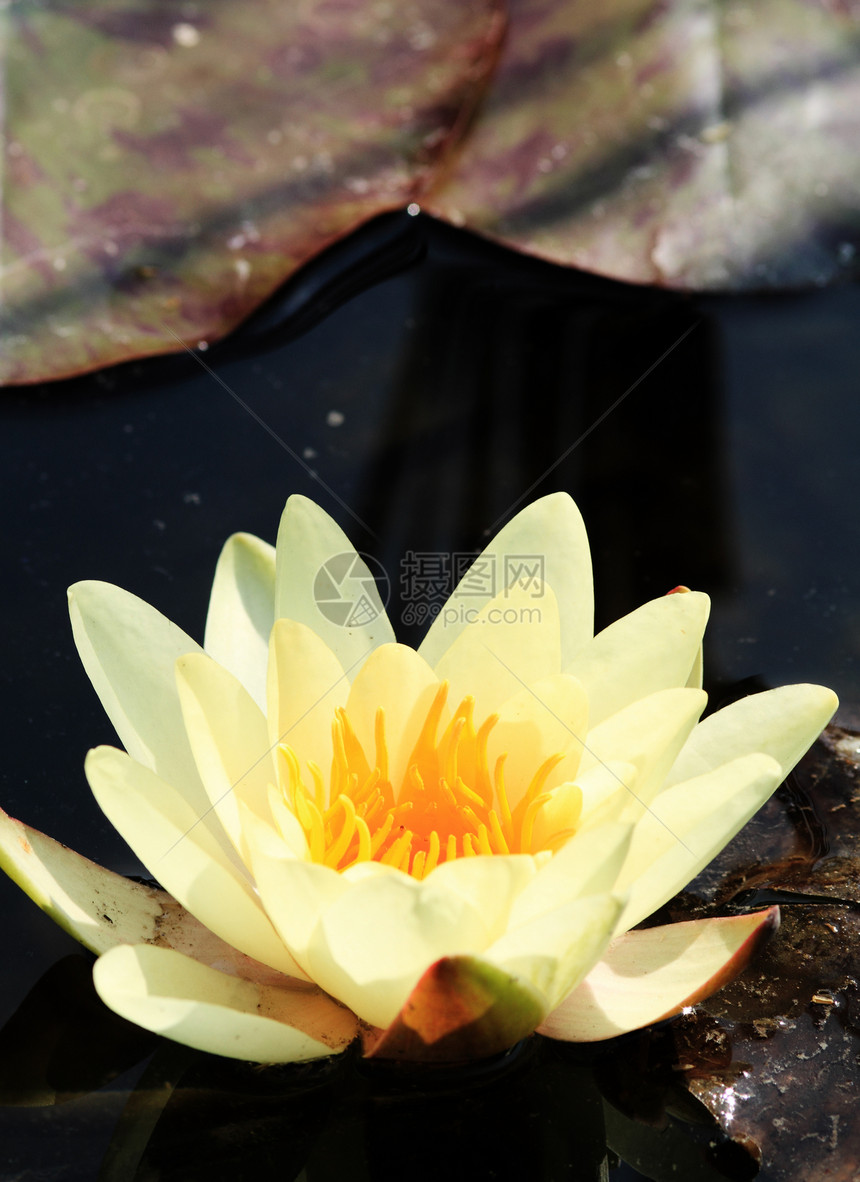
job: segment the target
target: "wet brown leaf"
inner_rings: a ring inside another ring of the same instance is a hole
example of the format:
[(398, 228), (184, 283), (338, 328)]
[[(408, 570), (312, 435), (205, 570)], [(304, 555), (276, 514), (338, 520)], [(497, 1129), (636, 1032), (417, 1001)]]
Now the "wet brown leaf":
[(860, 169), (860, 8), (855, 0), (712, 0), (708, 3), (642, 0), (509, 0), (510, 25), (499, 67), (484, 105), (450, 176), (432, 195), (431, 208), (439, 215), (529, 253), (624, 280), (693, 289), (738, 289), (828, 282), (851, 270), (860, 241), (860, 216), (856, 199)]
[(50, 379), (219, 337), (233, 327), (302, 263), (375, 213), (404, 206), (422, 192), (431, 171), (448, 152), (486, 79), (502, 29), (498, 0), (378, 0), (216, 1), (186, 9), (170, 0), (60, 0), (47, 6), (12, 2), (5, 18), (5, 151), (2, 224), (3, 309), (0, 381), (7, 383)]
[[(603, 1065), (603, 1081), (610, 1097), (627, 1114), (659, 1125), (686, 1094), (703, 1105), (735, 1146), (746, 1151), (751, 1169), (760, 1161), (759, 1182), (795, 1182), (798, 1178), (854, 1182), (860, 1177), (860, 1123), (855, 1116), (860, 1057), (860, 730), (856, 717), (841, 714), (841, 725), (831, 725), (772, 801), (668, 910), (674, 919), (724, 912), (733, 907), (780, 901), (783, 919), (779, 932), (747, 972), (682, 1020), (643, 1038), (635, 1052), (627, 1045), (622, 1059), (610, 1053)], [(748, 1177), (735, 1160), (730, 1177)]]

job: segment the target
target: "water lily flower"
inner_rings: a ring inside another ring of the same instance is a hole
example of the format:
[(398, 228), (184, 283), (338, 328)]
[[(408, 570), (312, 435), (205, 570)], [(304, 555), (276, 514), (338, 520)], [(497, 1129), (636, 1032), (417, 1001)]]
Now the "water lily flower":
[[(495, 1053), (535, 1031), (568, 1041), (604, 1039), (675, 1014), (732, 978), (777, 923), (777, 910), (631, 931), (688, 883), (758, 809), (826, 724), (837, 703), (829, 689), (792, 685), (746, 698), (704, 719), (700, 654), (708, 597), (685, 589), (649, 602), (594, 637), (590, 556), (582, 520), (571, 498), (559, 493), (530, 505), (501, 531), (449, 599), (417, 651), (397, 643), (369, 573), (338, 526), (313, 502), (293, 496), (283, 514), (276, 550), (248, 534), (229, 539), (217, 565), (203, 649), (146, 603), (112, 585), (85, 581), (70, 590), (71, 619), (80, 656), (126, 750), (100, 747), (88, 754), (85, 771), (97, 802), (164, 890), (124, 880), (3, 814), (0, 818), (0, 864), (54, 918), (98, 955), (93, 974), (99, 994), (119, 1015), (195, 1048), (259, 1062), (293, 1061), (338, 1053), (359, 1035), (367, 1055), (453, 1061)], [(337, 571), (347, 572), (362, 602), (337, 605)], [(333, 579), (328, 597), (320, 589), (320, 571)]]

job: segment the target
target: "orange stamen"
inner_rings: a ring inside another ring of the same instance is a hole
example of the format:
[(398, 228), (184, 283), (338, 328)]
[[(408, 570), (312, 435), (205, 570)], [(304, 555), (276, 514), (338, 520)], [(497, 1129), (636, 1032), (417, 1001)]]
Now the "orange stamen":
[[(505, 778), (505, 754), (499, 755), (490, 774), (487, 745), (499, 715), (490, 715), (475, 729), (473, 698), (464, 698), (439, 734), (448, 695), (448, 683), (441, 683), (429, 708), (399, 784), (392, 784), (384, 711), (379, 708), (374, 719), (373, 764), (343, 707), (336, 710), (332, 725), (332, 764), (328, 787), (319, 766), (308, 760), (309, 786), (303, 780), (298, 754), (286, 744), (278, 745), (278, 794), (304, 829), (311, 859), (341, 871), (361, 861), (375, 860), (423, 879), (441, 863), (455, 858), (541, 852), (533, 848), (536, 817), (552, 795), (545, 789), (551, 774), (564, 757), (560, 753), (543, 760), (525, 789), (515, 793), (516, 806), (511, 809)], [(553, 852), (573, 833), (569, 830), (541, 837), (540, 848)]]

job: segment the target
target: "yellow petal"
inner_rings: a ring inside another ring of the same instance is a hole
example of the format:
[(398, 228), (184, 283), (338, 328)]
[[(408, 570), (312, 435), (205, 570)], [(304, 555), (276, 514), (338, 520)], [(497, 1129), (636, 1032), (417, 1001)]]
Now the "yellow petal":
[(322, 910), (349, 888), (349, 881), (346, 876), (326, 866), (297, 858), (277, 833), (257, 818), (249, 814), (245, 817), (246, 843), (248, 858), (262, 904), (286, 947), (298, 965), (309, 977), (309, 947), (315, 933)]
[(478, 580), (491, 572), (495, 572), (495, 587), (488, 582), (485, 594), (471, 594), (477, 582), (473, 573), (467, 573), (446, 604), (453, 610), (446, 615), (444, 607), (436, 618), (418, 651), (430, 664), (435, 665), (468, 623), (460, 608), (480, 610), (497, 592), (535, 570), (554, 593), (561, 613), (561, 667), (565, 667), (580, 648), (593, 636), (593, 586), (590, 553), (584, 525), (576, 505), (567, 494), (555, 493), (531, 503), (502, 528), (480, 556)]
[(304, 1061), (340, 1052), (352, 1041), (357, 1029), (353, 1016), (306, 983), (284, 981), (282, 986), (262, 985), (224, 974), (169, 949), (123, 945), (103, 955), (94, 966), (94, 983), (101, 998), (117, 1013), (140, 1026), (196, 1049), (228, 1057), (265, 1063)]
[(642, 802), (647, 802), (662, 784), (677, 755), (693, 729), (706, 703), (706, 696), (702, 691), (689, 688), (676, 688), (659, 691), (637, 701), (614, 714), (589, 731), (581, 765), (581, 774), (597, 765), (616, 760), (631, 763), (637, 768), (635, 795), (628, 793), (628, 801), (618, 819), (635, 819), (641, 812)]
[(709, 598), (702, 593), (689, 592), (665, 595), (646, 604), (606, 628), (578, 653), (567, 670), (581, 682), (589, 697), (592, 727), (637, 700), (660, 690), (686, 685), (697, 658), (709, 611)]
[(534, 859), (526, 855), (496, 855), (453, 859), (436, 867), (425, 881), (437, 888), (455, 893), (480, 914), (487, 930), (487, 940), (495, 940), (501, 936), (509, 923), (511, 913), (522, 893), (533, 881), (537, 872)]
[(831, 690), (817, 685), (797, 684), (778, 688), (744, 698), (722, 709), (699, 724), (684, 746), (667, 779), (669, 785), (697, 776), (732, 759), (754, 752), (764, 752), (779, 761), (786, 776), (827, 724), (838, 705), (838, 699)]
[(265, 685), (269, 635), (274, 622), (275, 572), (275, 548), (250, 534), (238, 533), (229, 538), (223, 548), (216, 567), (206, 623), (204, 646), (206, 652), (238, 678), (261, 709), (266, 707)]
[(754, 754), (733, 761), (705, 774), (661, 792), (637, 824), (628, 857), (618, 881), (618, 890), (629, 890), (629, 898), (619, 924), (619, 931), (634, 926), (670, 899), (706, 866), (762, 805), (781, 781), (782, 773), (778, 763), (768, 755)]
[(290, 975), (300, 972), (267, 918), (249, 879), (228, 861), (174, 788), (115, 748), (102, 747), (88, 753), (85, 770), (98, 804), (150, 872), (185, 908), (223, 940), (255, 959)]
[(506, 789), (512, 807), (520, 800), (541, 763), (553, 754), (562, 754), (566, 756), (550, 774), (544, 787), (548, 790), (575, 777), (580, 763), (587, 728), (588, 702), (582, 688), (574, 678), (560, 674), (553, 678), (522, 687), (498, 709), (499, 721), (490, 734), (488, 744), (488, 759), (491, 770), (500, 755), (506, 755), (504, 774)]
[[(450, 683), (450, 702), (456, 706), (467, 694), (475, 697), (475, 716), (479, 721), (496, 710), (525, 685), (557, 675), (561, 669), (558, 606), (551, 588), (540, 583), (539, 593), (516, 586), (498, 595), (470, 617), (473, 622), (463, 629), (435, 665), (436, 676)], [(442, 608), (442, 614), (453, 609)]]
[(776, 908), (766, 912), (733, 917), (694, 921), (630, 932), (616, 939), (586, 978), (537, 1029), (546, 1036), (569, 1041), (591, 1041), (605, 1039), (660, 1021), (707, 997), (736, 975), (777, 926)]
[(555, 1008), (579, 983), (593, 967), (609, 943), (623, 904), (612, 895), (601, 894), (575, 899), (547, 912), (538, 914), (507, 932), (480, 955), (482, 959), (526, 982), (546, 1000), (547, 1013)]
[(554, 840), (562, 833), (572, 834), (577, 827), (582, 810), (582, 791), (578, 784), (568, 781), (554, 787), (546, 794), (548, 798), (541, 806), (535, 816), (532, 833), (531, 848), (535, 850), (554, 848)]
[(400, 872), (362, 877), (321, 908), (317, 925), (308, 943), (306, 966), (313, 979), (370, 1025), (385, 1027), (394, 1019), (425, 970), (441, 957), (481, 951), (489, 941), (488, 924), (462, 893), (434, 884), (432, 874), (422, 883)]
[(241, 857), (243, 846), (239, 805), (244, 804), (263, 817), (268, 816), (268, 788), (276, 778), (266, 719), (242, 685), (232, 674), (205, 655), (191, 654), (177, 660), (176, 677), (185, 724), (196, 763), (209, 800), (208, 811), (213, 809)]
[[(321, 637), (337, 656), (348, 677), (354, 676), (356, 669), (378, 644), (395, 641), (394, 633), (379, 597), (374, 580), (344, 533), (328, 514), (307, 498), (293, 495), (289, 499), (281, 519), (277, 543), (276, 618), (285, 617), (307, 625)], [(338, 624), (318, 606), (319, 586), (315, 596), (315, 584), (324, 565), (343, 556), (357, 559), (357, 565), (352, 566), (353, 580), (358, 579), (369, 604), (366, 623)]]
[(76, 646), (89, 677), (121, 741), (132, 758), (180, 788), (192, 808), (201, 816), (207, 814), (204, 823), (226, 849), (229, 844), (214, 813), (209, 812), (209, 801), (199, 775), (185, 729), (175, 678), (175, 660), (187, 653), (203, 653), (198, 644), (144, 601), (110, 584), (92, 581), (77, 583), (69, 589), (69, 609)]
[(615, 889), (618, 876), (628, 854), (633, 830), (631, 825), (616, 824), (603, 826), (587, 834), (578, 834), (570, 839), (549, 861), (540, 867), (534, 878), (517, 897), (511, 912), (510, 925), (516, 927), (563, 904), (594, 894), (605, 894)]
[(292, 620), (280, 619), (274, 626), (271, 636), (268, 675), (268, 720), (270, 744), (287, 743), (296, 753), (304, 775), (309, 761), (315, 762), (327, 776), (332, 760), (332, 725), (336, 709), (346, 703), (349, 687), (349, 682), (337, 657), (321, 638), (307, 626)]
[(579, 773), (576, 781), (582, 795), (582, 807), (578, 830), (582, 832), (607, 823), (616, 822), (625, 813), (629, 801), (637, 798), (636, 786), (638, 771), (632, 763), (611, 760), (591, 766), (587, 771)]
[[(346, 709), (351, 724), (368, 758), (369, 766), (374, 767), (376, 713), (380, 708), (384, 711), (390, 782), (398, 787), (405, 776), (407, 762), (413, 751), (429, 709), (440, 684), (431, 667), (411, 648), (397, 644), (385, 644), (376, 649), (360, 668), (350, 689)], [(449, 704), (459, 702), (449, 697)]]
[(57, 924), (91, 951), (100, 953), (120, 942), (138, 942), (154, 938), (164, 917), (163, 906), (152, 889), (130, 881), (94, 863), (49, 837), (13, 818), (0, 809), (0, 867)]

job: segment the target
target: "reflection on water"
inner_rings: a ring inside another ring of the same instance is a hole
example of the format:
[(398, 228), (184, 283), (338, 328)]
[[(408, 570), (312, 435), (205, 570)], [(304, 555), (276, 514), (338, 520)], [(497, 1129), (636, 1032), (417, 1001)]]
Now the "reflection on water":
[[(582, 505), (594, 549), (600, 624), (681, 582), (710, 591), (716, 601), (706, 649), (706, 684), (720, 699), (739, 681), (821, 680), (850, 700), (858, 698), (858, 592), (856, 372), (860, 372), (855, 288), (772, 299), (691, 298), (615, 284), (516, 257), (418, 217), (402, 233), (390, 218), (319, 262), (232, 341), (206, 351), (206, 361), (256, 417), (188, 356), (152, 361), (49, 387), (4, 392), (1, 413), (8, 446), (4, 471), (7, 610), (16, 621), (6, 646), (2, 802), (9, 811), (123, 873), (141, 870), (96, 809), (82, 775), (84, 751), (114, 737), (74, 655), (65, 612), (64, 587), (82, 577), (103, 578), (129, 588), (200, 637), (215, 557), (225, 535), (240, 528), (272, 539), (288, 492), (312, 494), (389, 573), (395, 625), (405, 612), (402, 561), (407, 552), (474, 552), (520, 499), (565, 487)], [(424, 1168), (419, 1146), (481, 1169), (470, 1155), (479, 1142), (456, 1128), (461, 1102), (434, 1092), (432, 1136), (416, 1129), (420, 1113), (352, 1065), (349, 1085), (321, 1082), (295, 1100), (291, 1119), (271, 1099), (237, 1123), (260, 1133), (247, 1152), (259, 1178), (268, 1152), (283, 1178), (319, 1159), (344, 1166), (341, 1147), (361, 1136), (364, 1170), (377, 1179), (408, 1159), (413, 1173)], [(58, 1179), (95, 1178), (136, 1075), (121, 1074), (101, 1091), (56, 1108), (1, 1111), (3, 1181), (40, 1168)], [(52, 964), (74, 948), (10, 883), (0, 880), (7, 955), (0, 960), (0, 1022), (8, 1019)], [(165, 1160), (187, 1148), (183, 1130), (212, 1117), (199, 1154), (212, 1172), (234, 1102), (209, 1102), (215, 1085), (157, 1059), (148, 1068), (146, 1094), (183, 1094), (162, 1127), (164, 1151), (147, 1177), (167, 1177)], [(498, 1127), (547, 1104), (555, 1115), (527, 1134), (552, 1178), (564, 1178), (569, 1135), (583, 1127), (559, 1113), (545, 1081), (562, 1068), (543, 1053), (516, 1066), (519, 1100), (495, 1099)], [(94, 1065), (89, 1083), (132, 1068), (123, 1054)], [(589, 1102), (559, 1081), (559, 1104), (587, 1113)], [(137, 1147), (155, 1111), (144, 1102), (131, 1139)], [(613, 1135), (633, 1155), (628, 1130), (610, 1113)], [(289, 1152), (282, 1148), (278, 1121), (290, 1119)], [(234, 1069), (228, 1095), (249, 1095)], [(68, 1043), (82, 1062), (87, 1037)], [(524, 1172), (514, 1148), (500, 1157)], [(53, 1077), (40, 1085), (63, 1093), (64, 1081)], [(417, 628), (402, 627), (402, 639), (415, 642)], [(324, 1092), (328, 1109), (310, 1111)]]

